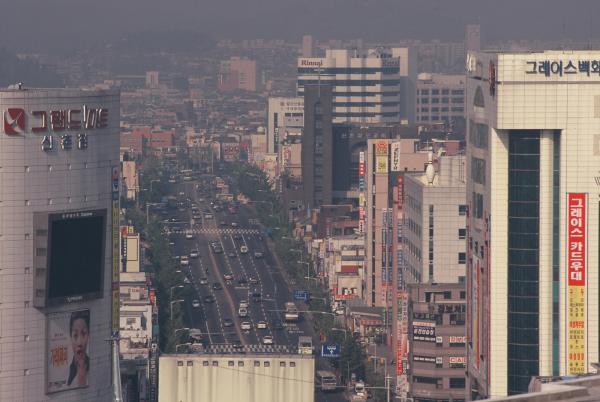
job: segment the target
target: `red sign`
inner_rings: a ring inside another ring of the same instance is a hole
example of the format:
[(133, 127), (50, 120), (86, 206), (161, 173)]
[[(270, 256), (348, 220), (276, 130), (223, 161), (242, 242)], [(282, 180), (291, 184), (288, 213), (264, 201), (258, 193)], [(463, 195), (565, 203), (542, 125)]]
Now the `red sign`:
[(49, 131), (58, 132), (66, 130), (73, 130), (103, 128), (108, 127), (108, 120), (109, 114), (107, 108), (91, 108), (86, 105), (79, 109), (74, 109), (43, 111), (32, 111), (28, 114), (23, 108), (10, 108), (5, 111), (4, 116), (4, 132), (8, 135), (14, 135), (24, 133), (27, 128), (26, 119), (31, 119), (29, 126), (32, 132), (37, 133), (45, 132)]
[(18, 108), (9, 108), (4, 114), (4, 130), (7, 135), (15, 135), (21, 133), (25, 131), (25, 113), (24, 109)]
[(567, 262), (568, 282), (568, 286), (585, 286), (586, 252), (586, 215), (587, 193), (569, 193), (567, 206), (568, 212), (567, 232), (568, 238)]

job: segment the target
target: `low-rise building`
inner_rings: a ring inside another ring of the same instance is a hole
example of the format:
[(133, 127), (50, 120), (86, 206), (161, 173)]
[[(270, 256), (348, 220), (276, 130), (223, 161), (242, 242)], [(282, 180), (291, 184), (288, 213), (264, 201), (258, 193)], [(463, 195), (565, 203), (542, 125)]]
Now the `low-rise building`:
[(451, 400), (455, 402), (465, 401), (466, 395), (465, 383), (466, 357), (466, 329), (465, 325), (466, 309), (466, 294), (464, 284), (408, 284), (409, 299), (408, 306), (410, 354), (409, 358), (410, 396), (414, 402), (439, 402)]
[(452, 75), (423, 73), (418, 75), (417, 80), (417, 95), (416, 110), (417, 124), (450, 124), (459, 119), (465, 120), (465, 93), (466, 75)]
[(248, 402), (258, 401), (265, 402), (313, 402), (315, 398), (315, 356), (289, 352), (285, 353), (274, 351), (267, 353), (256, 352), (230, 353), (222, 350), (208, 353), (162, 355), (159, 360), (159, 402), (170, 402), (174, 401), (187, 402), (201, 401), (206, 402), (220, 402), (225, 401)]

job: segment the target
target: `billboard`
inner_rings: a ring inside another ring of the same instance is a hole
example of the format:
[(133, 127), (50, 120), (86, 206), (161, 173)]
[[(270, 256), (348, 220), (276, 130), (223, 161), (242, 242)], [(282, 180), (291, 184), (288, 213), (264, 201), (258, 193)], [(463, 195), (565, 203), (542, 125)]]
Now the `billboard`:
[(106, 228), (106, 210), (91, 210), (50, 214), (48, 218), (48, 257), (47, 296), (49, 305), (53, 305), (102, 297), (104, 268), (104, 248)]
[(391, 144), (391, 171), (393, 172), (397, 172), (401, 171), (400, 156), (400, 142), (395, 142)]
[(419, 321), (413, 321), (413, 340), (415, 341), (436, 342), (436, 324), (431, 322)]
[(567, 352), (568, 370), (569, 375), (583, 374), (587, 371), (586, 366), (586, 266), (587, 220), (587, 193), (568, 193), (567, 206), (567, 269), (568, 301), (567, 305), (568, 327), (568, 348)]
[(89, 382), (90, 354), (89, 350), (90, 322), (90, 309), (48, 314), (48, 329), (47, 368), (47, 393), (51, 393), (80, 388), (87, 387)]
[(388, 159), (387, 155), (385, 156), (376, 156), (376, 164), (375, 173), (388, 173)]

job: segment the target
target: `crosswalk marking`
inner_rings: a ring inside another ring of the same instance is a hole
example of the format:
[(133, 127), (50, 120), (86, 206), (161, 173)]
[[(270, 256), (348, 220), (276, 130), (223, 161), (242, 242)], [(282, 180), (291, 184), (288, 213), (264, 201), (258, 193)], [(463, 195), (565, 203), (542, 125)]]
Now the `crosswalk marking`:
[[(201, 228), (199, 229), (192, 229), (190, 233), (197, 234), (219, 234), (232, 235), (236, 234), (253, 235), (260, 234), (260, 231), (256, 229), (243, 229), (227, 228), (223, 229), (219, 228)], [(185, 234), (190, 232), (190, 230), (172, 230), (167, 232), (170, 234)]]

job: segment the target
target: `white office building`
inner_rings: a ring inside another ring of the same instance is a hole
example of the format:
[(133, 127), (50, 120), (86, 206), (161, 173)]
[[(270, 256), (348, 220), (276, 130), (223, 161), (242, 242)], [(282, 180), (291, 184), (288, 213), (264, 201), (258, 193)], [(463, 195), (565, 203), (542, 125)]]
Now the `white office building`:
[(414, 96), (416, 77), (415, 58), (410, 56), (409, 48), (375, 48), (362, 53), (358, 50), (336, 49), (327, 49), (324, 58), (298, 58), (298, 71), (297, 94), (303, 97), (305, 84), (333, 84), (333, 122), (338, 123), (346, 122), (367, 123), (411, 123), (414, 119)]
[(468, 348), (469, 398), (498, 397), (527, 391), (532, 376), (576, 375), (595, 371), (592, 364), (599, 361), (599, 217), (600, 113), (600, 53), (591, 51), (547, 51), (532, 53), (471, 53), (468, 58), (467, 101), (468, 120), (467, 197), (469, 203), (468, 236)]
[(280, 146), (287, 136), (300, 136), (304, 125), (304, 97), (269, 97), (268, 102), (267, 121), (267, 153), (278, 153)]
[[(0, 401), (38, 402), (43, 401), (82, 402), (112, 402), (110, 334), (112, 330), (118, 330), (118, 317), (111, 317), (111, 282), (118, 277), (118, 261), (113, 265), (112, 250), (118, 248), (119, 136), (119, 93), (112, 91), (94, 91), (70, 89), (18, 89), (0, 89), (0, 110), (3, 120), (0, 130)], [(112, 302), (118, 303), (118, 290)], [(112, 231), (115, 215), (117, 227)]]

